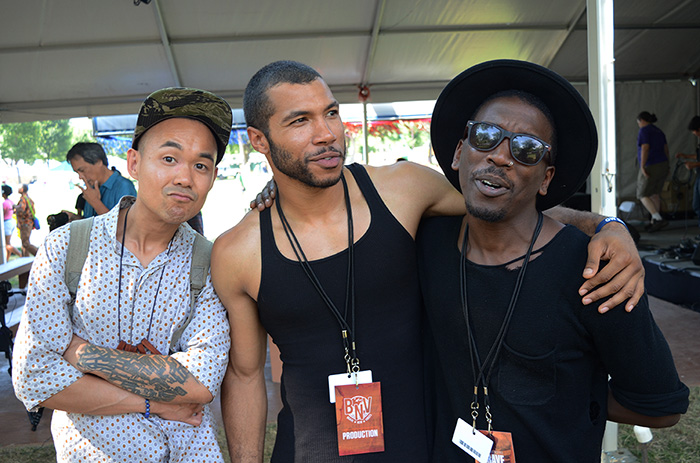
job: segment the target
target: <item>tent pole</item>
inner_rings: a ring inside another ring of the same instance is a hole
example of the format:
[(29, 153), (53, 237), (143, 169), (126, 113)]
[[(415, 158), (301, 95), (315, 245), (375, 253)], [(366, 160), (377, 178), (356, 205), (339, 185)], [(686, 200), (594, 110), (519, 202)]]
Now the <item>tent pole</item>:
[(363, 107), (363, 128), (364, 150), (364, 163), (369, 164), (368, 140), (368, 132), (367, 109), (367, 102), (365, 99), (362, 103)]
[[(617, 216), (615, 181), (616, 162), (615, 139), (615, 111), (614, 44), (613, 0), (587, 0), (588, 65), (589, 81), (589, 106), (596, 122), (599, 140), (598, 153), (591, 175), (591, 211), (610, 216)], [(604, 456), (618, 449), (618, 424), (608, 421), (604, 433), (602, 449)]]
[(615, 105), (614, 44), (613, 0), (587, 0), (589, 99), (589, 105), (597, 126), (599, 142), (598, 153), (591, 175), (591, 211), (610, 216), (617, 216), (616, 191), (615, 185), (616, 175)]

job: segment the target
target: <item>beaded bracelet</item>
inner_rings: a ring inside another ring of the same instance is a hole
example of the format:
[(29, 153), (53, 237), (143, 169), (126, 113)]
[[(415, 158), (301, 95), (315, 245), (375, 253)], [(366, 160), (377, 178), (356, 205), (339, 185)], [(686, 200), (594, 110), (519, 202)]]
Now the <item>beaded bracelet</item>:
[(145, 401), (145, 410), (146, 410), (144, 414), (145, 418), (148, 419), (150, 418), (150, 404), (149, 399), (146, 398)]
[(627, 229), (629, 230), (625, 222), (620, 219), (616, 217), (610, 216), (612, 217), (607, 217), (600, 222), (597, 226), (595, 230), (596, 235), (606, 224), (607, 224), (611, 222), (617, 222), (623, 225)]

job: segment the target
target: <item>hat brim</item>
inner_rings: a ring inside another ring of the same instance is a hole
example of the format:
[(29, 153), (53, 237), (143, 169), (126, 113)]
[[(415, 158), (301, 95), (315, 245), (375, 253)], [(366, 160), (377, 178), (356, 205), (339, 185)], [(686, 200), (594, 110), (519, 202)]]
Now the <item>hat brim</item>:
[(458, 172), (451, 168), (454, 153), (468, 121), (483, 102), (491, 95), (506, 90), (520, 90), (531, 94), (541, 99), (549, 109), (554, 119), (557, 138), (555, 165), (556, 169), (546, 195), (537, 197), (536, 204), (538, 210), (545, 210), (560, 204), (579, 190), (589, 175), (596, 158), (598, 138), (595, 123), (586, 102), (571, 84), (553, 71), (532, 63), (514, 60), (494, 60), (471, 67), (454, 78), (441, 93), (436, 103), (431, 122), (431, 141), (439, 164), (449, 181), (461, 192)]

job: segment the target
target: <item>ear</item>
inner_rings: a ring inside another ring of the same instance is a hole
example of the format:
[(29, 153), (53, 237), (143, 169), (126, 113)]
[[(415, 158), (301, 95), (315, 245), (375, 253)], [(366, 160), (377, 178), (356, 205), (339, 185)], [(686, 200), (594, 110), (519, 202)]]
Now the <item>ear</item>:
[(538, 192), (540, 195), (545, 196), (547, 193), (549, 185), (550, 184), (555, 172), (555, 166), (548, 166), (546, 169), (545, 174), (539, 189)]
[(459, 165), (461, 157), (461, 153), (464, 141), (460, 139), (460, 140), (455, 150), (451, 167), (453, 170), (458, 171), (459, 169)]
[(255, 150), (263, 154), (267, 155), (269, 152), (269, 143), (266, 137), (263, 132), (256, 128), (252, 127), (247, 127), (247, 133), (251, 144)]
[(140, 161), (141, 154), (139, 151), (132, 148), (129, 148), (127, 152), (127, 170), (130, 176), (136, 180), (138, 180), (138, 168)]
[(209, 192), (212, 189), (214, 182), (218, 176), (218, 167), (215, 166), (214, 168), (213, 175), (209, 188), (207, 191)]

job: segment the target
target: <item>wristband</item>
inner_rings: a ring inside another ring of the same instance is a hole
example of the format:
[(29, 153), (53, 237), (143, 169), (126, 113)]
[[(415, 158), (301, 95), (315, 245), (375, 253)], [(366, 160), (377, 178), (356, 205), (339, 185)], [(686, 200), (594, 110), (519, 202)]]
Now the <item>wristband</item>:
[(145, 411), (144, 415), (146, 419), (149, 419), (150, 417), (150, 404), (149, 399), (146, 398), (145, 401)]
[(606, 225), (611, 222), (617, 222), (621, 224), (629, 231), (628, 227), (627, 226), (624, 221), (616, 217), (610, 216), (612, 217), (607, 217), (600, 222), (597, 226), (595, 230), (596, 234), (601, 231), (602, 228)]

